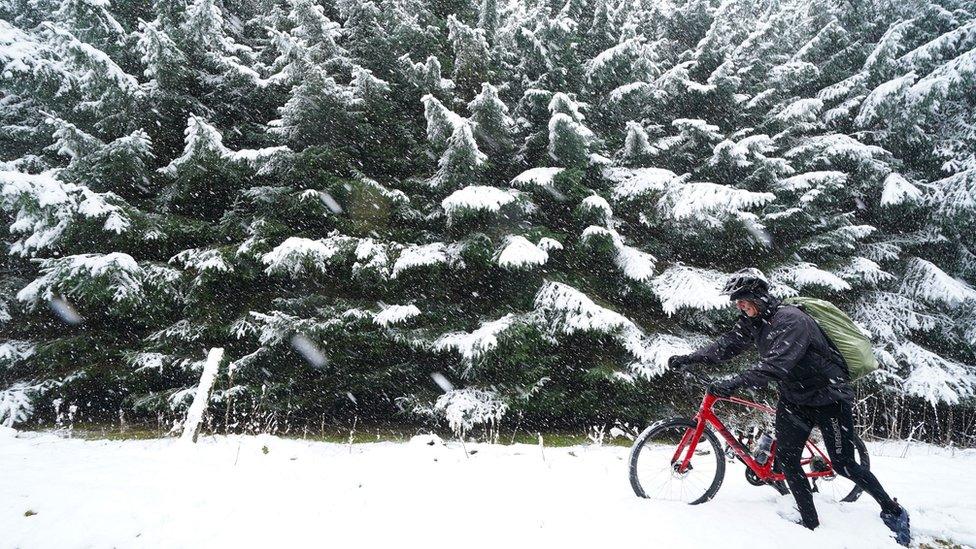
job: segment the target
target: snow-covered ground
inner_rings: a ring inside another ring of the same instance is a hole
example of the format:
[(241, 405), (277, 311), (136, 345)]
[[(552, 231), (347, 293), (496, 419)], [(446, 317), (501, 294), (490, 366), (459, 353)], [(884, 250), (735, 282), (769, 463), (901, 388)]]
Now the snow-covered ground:
[[(730, 464), (723, 487), (714, 501), (697, 506), (635, 498), (627, 479), (627, 448), (602, 446), (552, 447), (467, 444), (468, 456), (457, 442), (429, 445), (419, 439), (406, 443), (340, 444), (280, 439), (268, 436), (202, 437), (196, 446), (173, 439), (141, 441), (88, 441), (6, 430), (0, 433), (0, 548), (215, 547), (242, 548), (329, 547), (623, 547), (817, 547), (897, 547), (878, 518), (877, 505), (866, 495), (854, 504), (819, 503), (822, 527), (812, 533), (779, 517), (790, 501), (769, 488), (746, 485), (741, 464)], [(976, 547), (976, 451), (954, 451), (928, 446), (887, 443), (871, 445), (873, 467), (885, 485), (910, 509), (917, 543), (940, 538)]]

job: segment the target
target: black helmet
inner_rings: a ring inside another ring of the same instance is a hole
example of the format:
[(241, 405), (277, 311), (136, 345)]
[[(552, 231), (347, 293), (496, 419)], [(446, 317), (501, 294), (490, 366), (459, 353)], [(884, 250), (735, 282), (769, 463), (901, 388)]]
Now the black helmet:
[(763, 273), (757, 269), (753, 268), (745, 268), (731, 274), (724, 287), (722, 293), (730, 296), (730, 300), (746, 299), (761, 300), (768, 297), (769, 284)]

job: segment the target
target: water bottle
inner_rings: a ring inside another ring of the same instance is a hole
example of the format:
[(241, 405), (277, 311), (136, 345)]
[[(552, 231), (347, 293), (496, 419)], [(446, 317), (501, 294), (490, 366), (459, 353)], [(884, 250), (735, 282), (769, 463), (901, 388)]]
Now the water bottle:
[(754, 457), (760, 465), (764, 465), (769, 457), (769, 453), (773, 440), (773, 438), (767, 433), (763, 433), (758, 442), (756, 450), (754, 453)]

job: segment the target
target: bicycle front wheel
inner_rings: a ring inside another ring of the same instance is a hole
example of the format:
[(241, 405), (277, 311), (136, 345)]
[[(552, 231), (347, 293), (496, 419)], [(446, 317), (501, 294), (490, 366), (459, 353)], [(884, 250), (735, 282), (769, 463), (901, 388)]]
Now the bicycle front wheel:
[(706, 428), (695, 443), (695, 449), (686, 469), (682, 470), (681, 466), (696, 427), (695, 422), (680, 417), (651, 425), (638, 436), (632, 448), (630, 458), (630, 482), (637, 496), (645, 498), (679, 501), (690, 504), (700, 504), (712, 499), (722, 484), (725, 471), (725, 457), (718, 440), (712, 432)]

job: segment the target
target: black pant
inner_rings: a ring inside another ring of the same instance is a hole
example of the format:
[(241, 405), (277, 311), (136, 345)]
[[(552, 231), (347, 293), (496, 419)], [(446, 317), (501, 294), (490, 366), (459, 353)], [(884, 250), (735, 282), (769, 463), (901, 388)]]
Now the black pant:
[(777, 408), (775, 425), (777, 446), (776, 451), (776, 465), (784, 472), (787, 483), (795, 499), (805, 526), (812, 529), (820, 524), (813, 501), (810, 485), (800, 464), (802, 452), (813, 427), (818, 427), (821, 431), (828, 454), (835, 472), (852, 480), (879, 503), (883, 511), (896, 512), (897, 505), (884, 490), (875, 475), (855, 461), (853, 411), (850, 404), (842, 402), (816, 407), (796, 405), (780, 400)]

